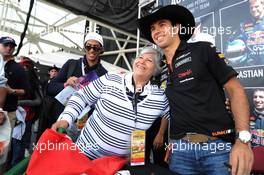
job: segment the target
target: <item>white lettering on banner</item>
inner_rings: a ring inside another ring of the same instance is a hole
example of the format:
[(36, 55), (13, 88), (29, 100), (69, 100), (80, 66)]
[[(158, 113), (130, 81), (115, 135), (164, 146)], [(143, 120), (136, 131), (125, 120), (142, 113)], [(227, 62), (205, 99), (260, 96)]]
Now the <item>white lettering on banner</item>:
[(256, 78), (263, 77), (264, 75), (263, 69), (258, 69), (254, 70), (243, 70), (238, 72), (239, 74), (238, 73), (238, 78), (242, 79), (243, 78)]
[(186, 0), (171, 0), (171, 5), (175, 5), (185, 1)]

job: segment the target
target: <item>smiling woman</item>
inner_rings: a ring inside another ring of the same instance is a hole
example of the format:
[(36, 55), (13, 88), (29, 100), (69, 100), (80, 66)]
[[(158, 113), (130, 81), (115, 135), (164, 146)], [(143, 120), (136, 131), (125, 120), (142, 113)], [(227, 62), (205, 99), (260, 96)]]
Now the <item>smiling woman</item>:
[[(169, 108), (168, 101), (164, 93), (164, 91), (150, 82), (150, 78), (160, 72), (159, 63), (161, 57), (159, 52), (151, 47), (147, 47), (142, 50), (139, 56), (135, 61), (133, 65), (134, 72), (126, 74), (109, 73), (95, 80), (73, 95), (70, 99), (59, 119), (52, 127), (55, 130), (60, 127), (66, 128), (70, 125), (72, 125), (75, 119), (86, 106), (95, 106), (95, 109), (92, 114), (88, 119), (85, 126), (80, 135), (77, 141), (77, 143), (80, 148), (89, 158), (93, 159), (105, 156), (115, 155), (128, 157), (129, 155), (131, 143), (131, 133), (138, 130), (147, 130), (158, 117), (163, 117), (163, 122), (167, 124), (169, 116)], [(162, 131), (164, 134), (165, 127)]]
[(160, 63), (161, 53), (151, 47), (147, 47), (143, 49), (140, 54), (135, 60), (133, 64), (134, 77), (133, 75), (133, 77), (135, 82), (136, 88), (141, 88), (145, 85), (143, 85), (139, 82), (144, 82), (143, 84), (148, 81), (149, 81), (152, 76), (155, 76), (159, 74), (161, 70)]

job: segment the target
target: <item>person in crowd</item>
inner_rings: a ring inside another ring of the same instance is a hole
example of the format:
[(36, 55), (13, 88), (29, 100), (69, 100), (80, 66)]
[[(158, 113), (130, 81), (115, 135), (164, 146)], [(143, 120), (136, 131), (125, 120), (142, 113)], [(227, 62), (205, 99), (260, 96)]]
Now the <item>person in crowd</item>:
[[(104, 51), (104, 45), (102, 36), (100, 34), (93, 32), (91, 32), (86, 35), (85, 39), (84, 44), (85, 55), (81, 58), (77, 60), (73, 60), (71, 59), (66, 62), (62, 67), (58, 74), (48, 85), (48, 93), (51, 95), (56, 96), (60, 91), (64, 89), (65, 86), (72, 86), (74, 87), (79, 84), (79, 79), (77, 78), (90, 74), (94, 74), (97, 76), (93, 78), (97, 78), (103, 75), (107, 72), (100, 62), (100, 56)], [(56, 106), (56, 110), (52, 111), (51, 117), (55, 117), (50, 120), (49, 124), (50, 124), (54, 123), (57, 119), (57, 118), (63, 110), (64, 106), (58, 102), (53, 106)]]
[[(14, 128), (17, 123), (16, 111), (18, 106), (18, 98), (28, 93), (29, 87), (29, 81), (26, 73), (22, 66), (15, 62), (13, 55), (16, 46), (17, 46), (14, 39), (10, 37), (1, 37), (0, 40), (0, 53), (2, 54), (5, 64), (4, 69), (5, 73), (5, 77), (7, 78), (6, 88), (7, 94), (4, 106), (2, 110), (7, 111), (7, 115), (9, 119), (11, 126), (12, 130)], [(6, 167), (8, 168), (6, 169), (10, 168), (11, 164), (11, 160), (15, 155), (10, 154), (9, 156), (10, 160), (9, 159)], [(14, 147), (13, 140), (12, 138), (11, 149), (11, 154), (15, 148)]]
[(263, 65), (264, 65), (264, 0), (249, 0), (248, 3), (249, 3), (250, 13), (252, 17), (252, 20), (240, 23), (240, 29), (233, 35), (230, 38), (227, 45), (226, 50), (227, 57), (232, 65), (237, 66)]
[(54, 66), (49, 68), (48, 72), (49, 76), (49, 79), (51, 79), (55, 78), (58, 74), (59, 68), (54, 65)]
[(252, 146), (255, 147), (260, 146), (264, 146), (264, 107), (264, 89), (255, 89), (253, 93), (253, 106), (254, 104), (253, 112), (250, 119), (251, 119), (251, 124), (252, 142)]
[(54, 94), (53, 95), (48, 93), (48, 84), (58, 75), (59, 69), (59, 68), (54, 65), (55, 66), (49, 67), (48, 72), (48, 77), (45, 77), (44, 80), (41, 81), (42, 92), (43, 96), (42, 107), (42, 113), (39, 117), (39, 122), (37, 134), (37, 141), (38, 139), (46, 128), (49, 128), (54, 121), (55, 120), (51, 117), (54, 115), (54, 112), (56, 116), (56, 110), (57, 106), (61, 107), (61, 106), (56, 100)]
[(48, 76), (49, 77), (45, 78), (45, 80), (41, 82), (42, 87), (43, 91), (44, 96), (45, 95), (53, 96), (55, 95), (50, 95), (47, 93), (47, 89), (48, 85), (51, 81), (53, 79), (58, 75), (59, 69), (59, 68), (54, 65), (54, 66), (48, 68)]
[[(2, 56), (0, 52), (0, 110), (4, 110), (1, 108), (3, 108), (7, 92), (5, 86), (6, 88), (6, 84), (7, 80), (5, 77), (4, 70), (4, 61)], [(2, 112), (0, 112), (0, 125), (2, 125), (4, 123), (5, 119), (4, 113)]]
[(131, 141), (131, 133), (136, 130), (147, 130), (158, 117), (166, 118), (166, 120), (161, 120), (167, 125), (169, 117), (169, 109), (168, 102), (163, 90), (157, 86), (150, 83), (151, 76), (152, 77), (160, 72), (159, 62), (161, 57), (158, 51), (151, 47), (145, 47), (133, 63), (133, 73), (122, 74), (114, 73), (109, 73), (93, 81), (73, 95), (56, 123), (51, 128), (55, 130), (60, 127), (66, 128), (71, 125), (84, 108), (94, 105), (95, 108), (92, 114), (88, 119), (85, 126), (76, 142), (79, 147), (89, 158), (94, 159), (105, 156), (115, 155), (120, 156), (128, 156), (130, 152)]
[(8, 112), (8, 117), (9, 117), (12, 128), (14, 128), (16, 119), (15, 112), (17, 108), (18, 96), (20, 96), (25, 95), (27, 91), (29, 88), (29, 83), (25, 70), (17, 63), (15, 61), (12, 55), (14, 51), (16, 46), (17, 46), (14, 39), (10, 37), (1, 37), (0, 40), (0, 52), (2, 55), (5, 62), (5, 76), (7, 79), (7, 84), (6, 91), (7, 89), (7, 94), (5, 102), (3, 109)]
[[(2, 56), (0, 52), (0, 135), (4, 135), (2, 134), (8, 132), (7, 128), (5, 127), (7, 122), (8, 122), (4, 112), (3, 109), (4, 104), (7, 92), (5, 86), (6, 88), (6, 84), (7, 80), (5, 77), (4, 70), (4, 61)], [(0, 157), (2, 157), (4, 156), (4, 153), (5, 149), (6, 149), (4, 144), (5, 142), (4, 140), (0, 140)], [(0, 174), (2, 174), (3, 168), (4, 170), (2, 163), (0, 163)], [(1, 161), (1, 158), (0, 159)]]
[(40, 114), (42, 100), (43, 94), (42, 96), (42, 91), (39, 80), (34, 67), (34, 62), (27, 57), (22, 56), (20, 61), (19, 64), (24, 68), (29, 79), (30, 85), (28, 92), (24, 95), (19, 97), (18, 104), (20, 106), (26, 111), (26, 116), (25, 121), (26, 125), (24, 134), (23, 135), (21, 140), (15, 138), (14, 137), (12, 142), (13, 146), (13, 155), (11, 163), (13, 167), (15, 165), (24, 159), (26, 150), (31, 151), (33, 145), (31, 145), (31, 144), (33, 140), (31, 140), (32, 136), (32, 126)]
[[(139, 28), (141, 32), (149, 41), (154, 43), (163, 50), (165, 57), (164, 73), (161, 77), (166, 80), (166, 88), (165, 92), (169, 101), (171, 118), (170, 123), (170, 129), (171, 153), (169, 161), (169, 169), (180, 174), (230, 174), (229, 169), (231, 165), (232, 170), (232, 174), (249, 174), (253, 163), (253, 155), (250, 145), (251, 135), (249, 131), (249, 108), (247, 98), (243, 88), (236, 77), (237, 73), (234, 69), (226, 64), (223, 54), (217, 53), (216, 48), (207, 42), (187, 43), (186, 41), (191, 37), (194, 30), (195, 22), (192, 13), (185, 7), (178, 5), (171, 5), (163, 7), (157, 7), (149, 14), (143, 17), (138, 20)], [(224, 87), (230, 99), (233, 118), (225, 107), (225, 98), (223, 87)], [(231, 140), (235, 141), (231, 151)], [(202, 145), (207, 145), (207, 148), (203, 148)], [(210, 146), (215, 145), (215, 150)], [(236, 132), (238, 137), (235, 139)]]

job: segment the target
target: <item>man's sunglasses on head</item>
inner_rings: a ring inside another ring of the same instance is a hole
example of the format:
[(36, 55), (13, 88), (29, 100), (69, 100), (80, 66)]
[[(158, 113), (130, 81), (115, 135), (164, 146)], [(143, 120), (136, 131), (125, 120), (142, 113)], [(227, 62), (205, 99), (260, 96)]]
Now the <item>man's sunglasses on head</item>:
[(102, 47), (94, 45), (89, 45), (89, 44), (85, 46), (85, 49), (88, 51), (92, 49), (96, 52), (100, 52), (102, 49)]

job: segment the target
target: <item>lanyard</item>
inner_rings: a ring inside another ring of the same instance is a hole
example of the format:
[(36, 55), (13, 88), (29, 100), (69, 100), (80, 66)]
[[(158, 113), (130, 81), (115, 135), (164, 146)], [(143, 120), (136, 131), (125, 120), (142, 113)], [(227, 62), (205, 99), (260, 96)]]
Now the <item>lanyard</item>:
[[(138, 100), (139, 92), (134, 92), (133, 99), (132, 97), (132, 102), (135, 114), (137, 117), (137, 106)], [(134, 89), (135, 91), (135, 88)], [(136, 119), (135, 118), (135, 120), (136, 120)]]
[[(136, 91), (136, 87), (135, 82), (133, 76), (132, 78), (132, 84), (134, 88), (134, 92), (132, 100), (133, 107), (136, 117), (137, 115), (137, 108), (138, 98), (140, 94), (141, 93)], [(135, 117), (135, 121), (136, 123), (136, 119)]]
[(136, 126), (137, 119), (138, 109), (138, 104), (141, 99), (140, 93), (141, 94), (143, 92), (143, 88), (142, 90), (137, 92), (135, 83), (132, 75), (132, 83), (134, 90), (133, 94), (131, 94), (132, 92), (128, 89), (130, 88), (126, 87), (126, 79), (124, 79), (124, 82), (125, 88), (128, 92), (125, 93), (128, 95), (129, 95), (129, 99), (132, 103), (133, 110), (135, 115), (134, 121), (135, 123), (135, 128)]
[[(82, 61), (82, 74), (83, 76), (86, 75), (85, 72), (85, 66), (83, 60)], [(83, 57), (83, 59), (84, 59), (84, 58)]]

